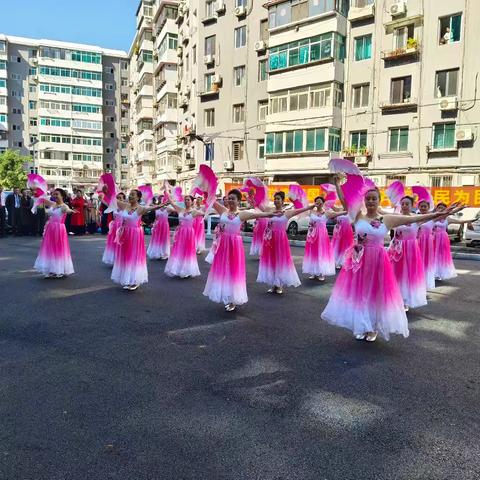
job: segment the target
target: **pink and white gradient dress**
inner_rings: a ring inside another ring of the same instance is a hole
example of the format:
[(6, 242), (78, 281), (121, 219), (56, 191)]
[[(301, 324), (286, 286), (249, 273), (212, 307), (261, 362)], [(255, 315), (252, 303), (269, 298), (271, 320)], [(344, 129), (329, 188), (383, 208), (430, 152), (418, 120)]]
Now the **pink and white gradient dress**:
[(66, 214), (62, 211), (61, 207), (54, 207), (47, 210), (47, 214), (49, 219), (45, 226), (44, 233), (39, 252), (34, 265), (35, 270), (45, 275), (51, 274), (60, 275), (69, 275), (74, 273), (67, 233), (65, 225)]
[(170, 229), (168, 219), (168, 208), (163, 208), (155, 211), (155, 222), (153, 226), (151, 238), (147, 251), (148, 258), (153, 260), (158, 259), (166, 259), (170, 254)]
[(285, 286), (289, 286), (298, 287), (301, 283), (294, 265), (286, 230), (288, 222), (288, 218), (284, 215), (270, 218), (266, 229), (265, 230), (262, 248), (260, 256), (259, 269), (257, 278), (257, 282), (281, 288)]
[(196, 239), (193, 225), (194, 219), (191, 213), (183, 212), (179, 214), (179, 225), (175, 232), (173, 245), (170, 256), (165, 267), (165, 274), (172, 277), (178, 276), (182, 278), (200, 276), (200, 271), (198, 265), (196, 250)]
[(110, 223), (106, 243), (102, 259), (102, 262), (108, 265), (113, 265), (115, 260), (115, 256), (118, 245), (115, 241), (118, 229), (122, 224), (122, 220), (121, 209), (113, 213), (113, 219)]
[(327, 218), (325, 214), (319, 215), (313, 211), (310, 215), (310, 222), (306, 241), (302, 272), (305, 274), (317, 276), (326, 276), (335, 275), (335, 265), (333, 252), (326, 226)]
[(360, 218), (355, 224), (357, 240), (353, 247), (347, 252), (344, 265), (337, 279), (328, 303), (320, 318), (331, 324), (349, 329), (356, 335), (361, 335), (367, 332), (377, 331), (379, 335), (388, 340), (391, 334), (400, 334), (405, 337), (409, 336), (408, 323), (401, 293), (396, 280), (390, 260), (384, 245), (384, 239), (387, 233), (387, 228), (380, 220), (368, 221)]
[(117, 248), (115, 256), (115, 260), (111, 276), (112, 281), (123, 286), (128, 285), (140, 285), (148, 282), (148, 276), (143, 228), (141, 226), (141, 216), (138, 215), (136, 210), (131, 212), (125, 210), (120, 213), (122, 222), (117, 230), (116, 237)]
[(333, 234), (332, 243), (333, 253), (336, 267), (341, 267), (345, 260), (346, 253), (353, 246), (354, 238), (352, 226), (348, 215), (341, 215), (336, 218), (336, 223)]
[(243, 245), (243, 241), (240, 233), (242, 224), (238, 215), (232, 215), (225, 211), (221, 216), (219, 227), (222, 232), (215, 252), (212, 265), (207, 280), (203, 294), (208, 297), (213, 301), (219, 303), (241, 305), (248, 301), (246, 285), (246, 279), (245, 256)]
[(256, 219), (253, 231), (252, 242), (250, 248), (249, 254), (252, 256), (259, 256), (261, 253), (265, 230), (267, 228), (269, 220), (268, 218), (260, 218)]
[(448, 225), (448, 219), (434, 222), (434, 276), (440, 280), (448, 280), (457, 277), (457, 275), (452, 257), (450, 241), (447, 231)]
[(206, 250), (205, 243), (206, 235), (205, 237), (204, 216), (202, 213), (202, 215), (198, 215), (194, 217), (193, 224), (195, 233), (195, 237), (196, 245), (197, 252), (203, 252)]
[(423, 306), (427, 304), (427, 297), (425, 276), (422, 256), (417, 241), (418, 225), (414, 224), (402, 226), (395, 229), (395, 235), (388, 250), (394, 273), (401, 291), (404, 303), (408, 307), (415, 308)]
[(435, 262), (434, 239), (433, 233), (434, 221), (431, 220), (420, 225), (417, 238), (422, 257), (424, 268), (427, 290), (435, 289)]

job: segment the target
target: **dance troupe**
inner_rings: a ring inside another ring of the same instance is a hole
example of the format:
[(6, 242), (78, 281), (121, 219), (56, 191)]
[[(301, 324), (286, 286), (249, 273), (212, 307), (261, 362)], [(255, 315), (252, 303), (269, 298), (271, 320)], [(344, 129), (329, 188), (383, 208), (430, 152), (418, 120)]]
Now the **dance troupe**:
[[(456, 277), (447, 230), (449, 223), (468, 223), (470, 220), (457, 220), (451, 216), (466, 207), (458, 204), (434, 206), (429, 190), (421, 186), (412, 187), (412, 195), (407, 195), (403, 183), (396, 181), (386, 190), (393, 212), (383, 210), (380, 205), (380, 191), (371, 180), (362, 176), (357, 167), (345, 159), (332, 159), (329, 164), (335, 183), (320, 185), (326, 196), (318, 196), (312, 206), (308, 204), (305, 192), (297, 185), (291, 185), (288, 195), (294, 208), (285, 208), (285, 192), (276, 192), (270, 207), (267, 188), (259, 178), (246, 178), (242, 190), (232, 189), (221, 204), (216, 200), (217, 178), (209, 167), (202, 165), (190, 195), (182, 195), (181, 188), (164, 185), (164, 194), (157, 197), (155, 205), (152, 186), (143, 186), (131, 190), (128, 196), (118, 190), (111, 174), (105, 174), (100, 177), (97, 193), (113, 215), (102, 260), (112, 267), (111, 280), (131, 292), (148, 281), (147, 259), (166, 260), (165, 274), (171, 277), (190, 278), (200, 275), (197, 255), (205, 250), (204, 217), (214, 211), (220, 216), (206, 260), (211, 265), (203, 294), (213, 301), (224, 305), (226, 311), (233, 311), (248, 301), (244, 247), (241, 232), (244, 221), (256, 220), (249, 255), (259, 256), (257, 282), (268, 284), (270, 294), (282, 295), (285, 287), (298, 287), (301, 283), (294, 264), (287, 235), (289, 218), (309, 211), (310, 219), (304, 254), (302, 272), (312, 280), (323, 281), (340, 270), (328, 302), (321, 316), (327, 323), (349, 329), (357, 340), (375, 341), (378, 335), (388, 341), (391, 334), (409, 335), (407, 311), (427, 304), (427, 291), (435, 288), (435, 280), (447, 280)], [(35, 191), (35, 208), (42, 202), (48, 209), (49, 218), (34, 268), (48, 278), (60, 278), (74, 273), (64, 221), (67, 213), (73, 212), (65, 204), (65, 191), (56, 189), (48, 195), (46, 182), (41, 176), (31, 174), (28, 185)], [(146, 251), (141, 216), (153, 210), (156, 217), (149, 246)], [(168, 216), (173, 210), (178, 214), (179, 222), (171, 243)], [(329, 219), (336, 219), (333, 237), (329, 238), (326, 225)], [(250, 209), (241, 209), (242, 191), (247, 194)], [(387, 248), (384, 241), (393, 230), (393, 236)]]

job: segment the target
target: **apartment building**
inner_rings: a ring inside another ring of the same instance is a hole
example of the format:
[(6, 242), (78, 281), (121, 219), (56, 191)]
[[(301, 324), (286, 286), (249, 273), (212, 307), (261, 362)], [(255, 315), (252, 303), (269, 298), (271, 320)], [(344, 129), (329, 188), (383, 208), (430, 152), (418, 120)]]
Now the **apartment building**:
[(447, 2), (432, 0), (395, 1), (391, 0), (353, 0), (348, 16), (347, 53), (344, 112), (343, 153), (354, 161), (380, 185), (386, 185), (395, 179), (400, 179), (411, 185), (418, 183), (431, 186), (458, 186), (479, 185), (480, 163), (480, 148), (477, 140), (480, 123), (479, 85), (480, 57), (475, 53), (480, 3), (467, 0), (451, 0)]
[(269, 46), (268, 51), (268, 113), (266, 117), (265, 156), (265, 174), (271, 181), (282, 182), (297, 181), (304, 184), (318, 184), (328, 180), (328, 163), (332, 155), (338, 155), (341, 149), (342, 110), (345, 73), (348, 0), (274, 0), (266, 3), (265, 7), (268, 11)]
[(203, 1), (192, 0), (180, 2), (177, 20), (179, 45), (178, 90), (180, 153), (181, 161), (177, 167), (177, 180), (188, 188), (195, 176), (200, 163), (206, 162), (218, 173), (221, 191), (225, 183), (240, 181), (248, 174), (264, 174), (264, 147), (265, 117), (268, 106), (266, 64), (267, 60), (268, 29), (267, 12), (260, 2), (252, 2), (245, 0), (209, 0)]
[(51, 186), (59, 186), (71, 190), (75, 188), (92, 189), (103, 171), (112, 171), (120, 184), (127, 185), (128, 155), (127, 143), (121, 141), (121, 127), (122, 111), (121, 94), (128, 86), (128, 57), (126, 52), (105, 49), (94, 46), (47, 40), (42, 40), (0, 35), (0, 151), (9, 148), (18, 150), (22, 155), (32, 155), (32, 162), (25, 167), (41, 174)]

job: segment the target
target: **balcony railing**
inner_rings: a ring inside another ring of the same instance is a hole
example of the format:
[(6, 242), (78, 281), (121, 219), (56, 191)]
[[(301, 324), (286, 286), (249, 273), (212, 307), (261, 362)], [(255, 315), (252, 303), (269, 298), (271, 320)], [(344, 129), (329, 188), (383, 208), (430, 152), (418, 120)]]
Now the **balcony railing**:
[(395, 102), (391, 101), (385, 102), (380, 103), (380, 109), (384, 112), (410, 111), (417, 110), (418, 106), (418, 100), (415, 98), (406, 98), (401, 102)]
[(393, 61), (398, 59), (413, 58), (418, 58), (420, 51), (420, 46), (417, 42), (408, 44), (404, 47), (398, 48), (394, 50), (390, 51), (381, 51), (381, 58), (385, 61)]

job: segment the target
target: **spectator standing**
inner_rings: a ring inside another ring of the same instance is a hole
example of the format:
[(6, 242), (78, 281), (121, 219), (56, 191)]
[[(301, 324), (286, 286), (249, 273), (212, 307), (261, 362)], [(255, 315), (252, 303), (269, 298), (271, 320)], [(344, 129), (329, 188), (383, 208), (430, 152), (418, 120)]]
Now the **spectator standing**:
[(85, 227), (86, 223), (85, 218), (86, 201), (81, 190), (77, 190), (75, 193), (75, 197), (71, 200), (70, 208), (74, 211), (71, 215), (70, 226), (70, 231), (75, 234), (80, 235), (85, 235)]
[(20, 214), (21, 208), (21, 199), (20, 190), (18, 187), (14, 187), (13, 193), (9, 194), (6, 199), (6, 208), (8, 212), (8, 223), (12, 229), (12, 233), (16, 236), (21, 235), (21, 218)]
[(33, 206), (33, 202), (28, 189), (22, 189), (22, 193), (20, 201), (20, 217), (21, 231), (22, 235), (27, 236), (31, 236), (33, 233), (33, 214), (31, 210)]
[(3, 188), (0, 184), (0, 238), (5, 236), (6, 230), (6, 207), (5, 209), (6, 196), (3, 190)]

